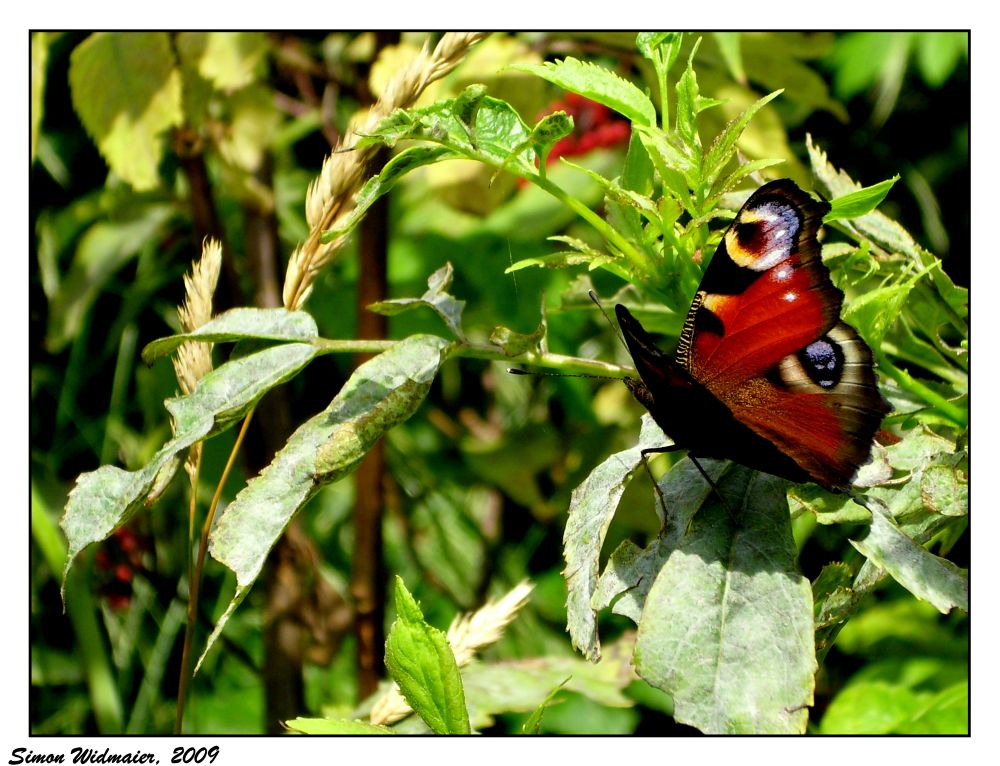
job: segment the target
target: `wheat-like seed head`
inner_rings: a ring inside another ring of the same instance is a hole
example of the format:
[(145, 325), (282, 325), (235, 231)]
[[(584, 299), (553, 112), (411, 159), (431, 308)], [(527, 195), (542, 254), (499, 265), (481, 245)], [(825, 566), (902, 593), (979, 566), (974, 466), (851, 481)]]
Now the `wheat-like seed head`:
[(283, 290), (283, 301), (286, 308), (294, 310), (301, 307), (311, 292), (316, 276), (330, 261), (343, 244), (343, 236), (325, 245), (320, 240), (323, 232), (335, 226), (338, 220), (353, 208), (353, 197), (369, 174), (371, 162), (378, 150), (377, 146), (356, 147), (356, 136), (373, 132), (382, 120), (396, 110), (412, 105), (430, 83), (444, 76), (456, 67), (470, 47), (484, 37), (486, 33), (446, 33), (431, 53), (426, 44), (409, 65), (399, 71), (387, 85), (380, 99), (366, 114), (353, 120), (342, 141), (325, 160), (320, 174), (309, 187), (306, 199), (306, 219), (310, 229), (308, 237), (293, 253), (288, 264)]
[[(182, 332), (192, 332), (212, 318), (212, 300), (221, 270), (222, 246), (217, 240), (209, 238), (204, 241), (201, 259), (193, 263), (191, 275), (184, 274), (185, 299), (177, 309)], [(178, 382), (183, 394), (190, 394), (196, 386), (198, 381), (212, 369), (211, 353), (212, 343), (188, 341), (181, 344), (172, 360)], [(184, 469), (193, 480), (200, 458), (202, 445), (200, 442), (190, 448)]]
[[(203, 243), (202, 257), (193, 264), (191, 273), (184, 275), (185, 299), (177, 309), (182, 332), (191, 332), (210, 320), (212, 316), (212, 300), (221, 269), (222, 250), (221, 245), (217, 240), (209, 238)], [(200, 379), (212, 369), (211, 354), (212, 344), (203, 342), (187, 341), (179, 347), (173, 361), (175, 370), (182, 393), (187, 394), (191, 393)]]
[[(489, 601), (477, 611), (456, 616), (448, 630), (447, 637), (459, 667), (467, 666), (479, 650), (499, 640), (504, 629), (514, 618), (527, 601), (529, 595), (534, 586), (531, 582), (523, 581), (497, 601)], [(412, 711), (396, 684), (374, 704), (369, 720), (373, 724), (388, 725), (409, 715)]]

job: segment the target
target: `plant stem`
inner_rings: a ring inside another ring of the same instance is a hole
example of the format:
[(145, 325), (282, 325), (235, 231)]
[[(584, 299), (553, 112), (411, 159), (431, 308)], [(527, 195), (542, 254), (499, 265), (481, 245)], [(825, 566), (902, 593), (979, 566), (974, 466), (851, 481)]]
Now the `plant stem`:
[[(568, 374), (590, 375), (619, 379), (635, 374), (634, 370), (611, 363), (551, 353), (531, 352), (509, 357), (498, 345), (455, 342), (449, 349), (448, 356), (506, 362), (513, 366), (524, 365), (538, 366)], [(394, 347), (399, 341), (387, 340), (337, 340), (319, 339), (313, 342), (321, 349), (322, 353), (381, 353)]]
[(632, 264), (644, 275), (649, 275), (652, 271), (645, 255), (595, 212), (544, 176), (525, 177), (555, 197), (589, 223), (608, 241), (615, 245)]
[(193, 576), (190, 582), (187, 621), (181, 663), (174, 733), (181, 734), (186, 693), (190, 676), (188, 672), (191, 647), (198, 609), (199, 586), (203, 570), (209, 535), (222, 492), (245, 436), (254, 413), (252, 408), (246, 415), (219, 481), (205, 520), (199, 544), (198, 554)]

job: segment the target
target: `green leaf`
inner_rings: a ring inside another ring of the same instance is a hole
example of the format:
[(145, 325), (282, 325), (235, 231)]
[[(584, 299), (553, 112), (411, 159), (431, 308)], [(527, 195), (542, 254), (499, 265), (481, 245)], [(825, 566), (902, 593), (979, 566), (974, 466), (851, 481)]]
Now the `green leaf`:
[(518, 333), (502, 325), (495, 327), (491, 333), (489, 339), (490, 343), (501, 347), (506, 355), (511, 357), (518, 356), (527, 352), (539, 350), (539, 346), (545, 336), (545, 325), (544, 320), (533, 333), (527, 334)]
[(639, 32), (636, 36), (636, 47), (643, 56), (648, 59), (653, 60), (662, 47), (669, 46), (681, 40), (684, 33), (660, 32)]
[(711, 144), (702, 164), (704, 180), (710, 187), (736, 152), (737, 144), (744, 131), (752, 118), (768, 103), (783, 92), (776, 90), (755, 102), (737, 117), (728, 123), (722, 132), (718, 134)]
[(902, 656), (896, 655), (865, 664), (832, 699), (820, 724), (820, 732), (826, 734), (967, 734), (969, 726), (968, 667), (967, 662), (932, 656)]
[(902, 722), (916, 715), (924, 703), (911, 689), (881, 681), (870, 681), (850, 684), (834, 698), (824, 716), (819, 730), (824, 734), (886, 734), (895, 731)]
[(826, 604), (829, 600), (838, 598), (838, 595), (850, 587), (853, 577), (850, 567), (842, 562), (836, 562), (824, 566), (812, 585), (814, 609), (817, 626), (821, 625), (821, 619), (826, 613), (827, 609)]
[(917, 64), (922, 77), (929, 86), (935, 89), (941, 87), (955, 70), (960, 60), (968, 57), (969, 41), (969, 32), (961, 31), (957, 32), (920, 32), (915, 35), (915, 48)]
[(943, 613), (948, 613), (954, 606), (968, 612), (968, 574), (949, 561), (932, 554), (909, 538), (880, 510), (882, 504), (876, 504), (871, 526), (863, 539), (850, 541), (852, 545), (875, 565), (885, 570), (898, 582), (917, 597), (929, 602)]
[(381, 301), (367, 306), (370, 311), (389, 316), (394, 316), (419, 306), (429, 307), (441, 317), (452, 332), (460, 339), (465, 338), (461, 323), (465, 301), (454, 298), (447, 291), (453, 280), (453, 269), (451, 263), (447, 263), (428, 277), (428, 290), (419, 298), (407, 298)]
[(914, 287), (927, 272), (922, 271), (912, 275), (903, 281), (869, 290), (854, 298), (844, 311), (843, 319), (859, 330), (872, 348), (879, 349), (892, 326), (899, 317)]
[(520, 155), (524, 149), (532, 149), (540, 158), (540, 167), (544, 169), (546, 164), (546, 160), (552, 148), (559, 140), (572, 133), (574, 126), (573, 120), (564, 112), (560, 111), (545, 115), (533, 126), (529, 135), (521, 144), (514, 148), (510, 156), (512, 160)]
[[(643, 216), (647, 221), (653, 224), (659, 229), (662, 224), (659, 210), (654, 202), (650, 197), (620, 186), (616, 180), (608, 179), (593, 171), (562, 158), (563, 163), (585, 173), (602, 187), (608, 200), (624, 207), (633, 209)], [(639, 227), (639, 221), (636, 217), (636, 226)], [(641, 231), (636, 233), (641, 235)]]
[(452, 650), (444, 633), (426, 623), (419, 606), (407, 590), (401, 578), (397, 576), (395, 591), (397, 618), (390, 629), (386, 642), (386, 666), (406, 700), (414, 710), (436, 734), (467, 734), (471, 733), (461, 676)]
[(825, 525), (849, 523), (870, 523), (871, 511), (855, 502), (849, 494), (835, 494), (811, 484), (792, 486), (789, 491), (789, 499), (794, 503), (793, 511), (805, 510), (815, 515), (817, 522)]
[(636, 126), (635, 131), (646, 150), (664, 185), (666, 193), (672, 195), (686, 210), (693, 208), (689, 189), (696, 186), (698, 165), (697, 159), (684, 148), (676, 145), (677, 139), (671, 134), (667, 134), (658, 129)]
[(600, 645), (597, 634), (596, 613), (590, 604), (598, 579), (600, 551), (609, 526), (630, 475), (641, 463), (641, 449), (662, 445), (665, 440), (662, 432), (645, 414), (639, 440), (636, 446), (612, 455), (594, 469), (581, 485), (573, 491), (563, 540), (567, 582), (567, 627), (574, 646), (593, 662), (600, 657)]
[(33, 162), (36, 155), (38, 142), (44, 111), (44, 98), (50, 42), (49, 32), (32, 32), (30, 37), (31, 65), (31, 124), (30, 157)]
[(730, 174), (714, 185), (712, 193), (707, 197), (705, 207), (715, 206), (722, 195), (737, 188), (745, 178), (766, 168), (784, 162), (782, 159), (759, 159), (745, 162), (741, 164)]
[(204, 376), (190, 395), (168, 400), (166, 406), (172, 417), (175, 435), (138, 471), (129, 471), (109, 465), (79, 476), (69, 497), (61, 524), (67, 538), (69, 548), (63, 577), (64, 581), (76, 555), (91, 543), (104, 539), (131, 518), (149, 499), (155, 488), (165, 480), (162, 471), (173, 472), (178, 465), (180, 452), (195, 443), (224, 430), (243, 417), (269, 389), (290, 379), (318, 353), (311, 344), (289, 343), (230, 361)]
[(676, 86), (677, 99), (676, 116), (676, 129), (681, 139), (693, 155), (700, 155), (701, 142), (697, 125), (697, 115), (708, 108), (719, 105), (721, 101), (704, 97), (700, 95), (697, 79), (693, 66), (693, 59), (698, 49), (700, 40), (692, 48), (686, 69), (679, 79)]
[[(358, 368), (327, 408), (298, 428), (268, 466), (244, 488), (226, 508), (210, 534), (210, 554), (236, 574), (237, 586), (235, 595), (210, 636), (199, 662), (199, 666), (229, 619), (257, 579), (267, 555), (295, 513), (324, 485), (339, 480), (354, 470), (372, 446), (386, 431), (409, 418), (422, 403), (446, 353), (448, 342), (435, 336), (412, 335)], [(301, 344), (286, 344), (276, 349), (295, 348)]]
[(741, 32), (714, 32), (712, 34), (731, 77), (738, 82), (745, 85), (747, 81), (741, 54)]
[[(504, 273), (509, 273), (533, 266), (550, 269), (558, 269), (581, 265), (586, 265), (592, 269), (616, 260), (607, 254), (592, 248), (588, 245), (579, 240), (574, 240), (581, 246), (574, 251), (562, 251), (550, 254), (519, 260), (507, 268)], [(567, 242), (572, 238), (553, 237), (549, 238)]]
[[(705, 503), (712, 489), (691, 460), (682, 460), (670, 469), (659, 484), (665, 506), (670, 510), (670, 516), (658, 535), (646, 548), (641, 549), (629, 540), (624, 541), (612, 554), (600, 578), (591, 600), (591, 606), (596, 611), (610, 606), (613, 612), (627, 617), (639, 625), (648, 592), (658, 574), (681, 541), (691, 520)], [(701, 465), (713, 482), (717, 482), (729, 465), (728, 461), (702, 459)], [(658, 514), (663, 514), (658, 500), (656, 507)]]
[(686, 534), (659, 573), (646, 598), (637, 637), (635, 665), (639, 675), (674, 698), (676, 720), (710, 733), (804, 733), (817, 665), (814, 651), (812, 597), (809, 582), (796, 571), (794, 542), (791, 534), (784, 481), (733, 465), (716, 485), (727, 502), (723, 506), (713, 493), (689, 523)]
[(630, 660), (635, 638), (623, 637), (605, 646), (601, 661), (593, 663), (576, 656), (543, 656), (493, 662), (476, 662), (462, 669), (462, 674), (467, 704), (478, 728), (489, 725), (493, 715), (509, 712), (530, 712), (542, 705), (555, 686), (579, 695), (601, 706), (611, 708), (628, 708), (634, 703), (622, 692), (633, 676), (630, 670)]
[(891, 178), (879, 183), (842, 196), (834, 199), (831, 203), (831, 209), (824, 217), (824, 222), (853, 218), (865, 215), (872, 211), (881, 203), (895, 183), (899, 180), (900, 176), (896, 175)]
[(305, 734), (328, 735), (382, 735), (395, 733), (391, 728), (358, 720), (347, 719), (313, 718), (298, 717), (283, 723), (290, 731)]
[(968, 735), (970, 720), (969, 711), (969, 681), (965, 680), (952, 685), (925, 702), (917, 712), (899, 726), (899, 733), (906, 734)]
[(110, 168), (137, 191), (148, 191), (159, 186), (159, 165), (163, 155), (163, 135), (170, 128), (180, 125), (183, 119), (181, 101), (181, 76), (176, 66), (169, 35), (161, 32), (99, 32), (91, 35), (73, 50), (70, 60), (69, 80), (74, 107), (88, 133), (94, 140)]
[(924, 506), (933, 512), (951, 516), (967, 515), (969, 504), (969, 491), (967, 465), (967, 459), (962, 463), (964, 456), (959, 455), (951, 465), (941, 464), (932, 464), (925, 469), (920, 478), (920, 486), (921, 496)]
[(255, 80), (262, 71), (268, 49), (267, 35), (259, 32), (182, 32), (177, 35), (176, 43), (179, 55), (184, 63), (219, 90), (229, 92), (245, 87)]
[(537, 65), (518, 64), (510, 68), (532, 73), (560, 87), (607, 106), (628, 118), (633, 123), (651, 126), (656, 125), (656, 113), (652, 102), (638, 87), (607, 69), (594, 64), (568, 57), (564, 60)]
[(165, 337), (151, 342), (142, 351), (142, 359), (147, 365), (160, 357), (171, 353), (187, 340), (216, 343), (253, 339), (270, 341), (309, 342), (318, 339), (318, 331), (313, 317), (305, 311), (290, 311), (283, 308), (235, 308), (218, 315), (194, 331)]

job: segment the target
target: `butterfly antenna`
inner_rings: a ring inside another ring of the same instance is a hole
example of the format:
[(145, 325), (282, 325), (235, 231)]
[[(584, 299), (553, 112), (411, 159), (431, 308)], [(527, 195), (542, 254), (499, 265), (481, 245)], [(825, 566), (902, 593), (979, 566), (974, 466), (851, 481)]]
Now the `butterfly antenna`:
[(589, 378), (607, 380), (621, 380), (617, 377), (592, 374), (576, 373), (566, 373), (547, 371), (530, 371), (514, 367), (506, 369), (509, 374), (522, 375), (532, 375), (554, 377), (562, 377)]
[(610, 319), (610, 317), (597, 295), (593, 290), (589, 290), (588, 294), (591, 299), (598, 307), (608, 323), (612, 328), (615, 333), (624, 347), (628, 350), (628, 346), (624, 338), (618, 325)]

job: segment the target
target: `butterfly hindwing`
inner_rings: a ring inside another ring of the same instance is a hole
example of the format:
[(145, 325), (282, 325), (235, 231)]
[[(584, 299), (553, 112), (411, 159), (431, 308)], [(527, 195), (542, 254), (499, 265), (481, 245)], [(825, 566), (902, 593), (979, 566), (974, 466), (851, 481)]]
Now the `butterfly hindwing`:
[[(829, 204), (812, 199), (788, 179), (768, 183), (751, 196), (725, 234), (704, 275), (686, 319), (674, 360), (650, 352), (651, 342), (629, 314), (622, 328), (646, 390), (644, 403), (667, 433), (706, 457), (724, 457), (798, 481), (808, 478), (833, 489), (848, 486), (858, 466), (868, 460), (872, 439), (889, 407), (878, 393), (871, 351), (853, 328), (838, 319), (844, 296), (833, 284), (821, 259), (817, 233)], [(717, 412), (703, 424), (708, 433), (693, 432), (696, 414), (674, 407), (672, 401), (684, 407), (694, 402), (691, 385), (710, 396), (711, 405), (701, 409)]]

